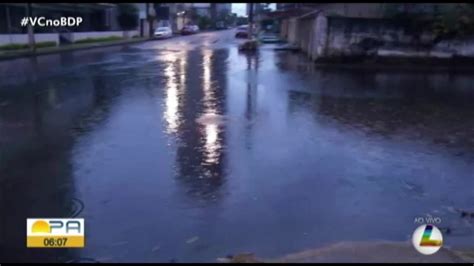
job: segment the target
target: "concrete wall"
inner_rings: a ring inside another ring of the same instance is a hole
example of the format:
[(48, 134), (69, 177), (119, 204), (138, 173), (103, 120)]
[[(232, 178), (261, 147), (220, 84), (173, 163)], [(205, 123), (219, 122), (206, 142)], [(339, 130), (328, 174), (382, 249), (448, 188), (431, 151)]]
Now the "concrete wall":
[(468, 39), (458, 40), (442, 41), (439, 43), (435, 45), (435, 49), (438, 50), (446, 51), (448, 53), (454, 53), (454, 54), (459, 56), (474, 57), (474, 38), (466, 38)]
[(285, 20), (281, 20), (280, 25), (280, 36), (281, 38), (286, 40), (288, 37), (288, 21), (286, 18)]
[[(28, 44), (28, 35), (26, 34), (0, 34), (0, 45), (17, 44)], [(58, 46), (59, 42), (59, 34), (55, 33), (39, 33), (35, 34), (35, 40), (37, 43), (42, 42), (55, 42)]]
[(289, 19), (282, 23), (282, 32), (286, 35), (286, 39), (289, 43), (297, 46), (313, 60), (322, 59), (357, 57), (367, 57), (371, 56), (380, 57), (421, 58), (450, 58), (454, 56), (474, 57), (474, 38), (461, 40), (452, 40), (434, 43), (434, 36), (428, 32), (414, 32), (399, 22), (387, 19), (334, 17), (327, 16), (323, 11), (311, 17)]
[(384, 15), (385, 5), (387, 4), (381, 3), (322, 3), (320, 4), (312, 4), (313, 8), (324, 11), (328, 15), (338, 15), (346, 17), (361, 18), (380, 18)]
[(299, 31), (297, 30), (298, 28), (298, 19), (294, 18), (292, 18), (287, 21), (287, 28), (288, 26), (287, 33), (287, 38), (288, 42), (292, 44), (296, 44), (298, 40), (298, 35)]
[(115, 37), (127, 37), (127, 33), (130, 38), (134, 36), (134, 35), (138, 35), (141, 33), (137, 30), (132, 30), (134, 31), (117, 31), (97, 32), (80, 32), (70, 33), (69, 37), (68, 37), (70, 41), (75, 42), (79, 41), (80, 40), (91, 38), (102, 38), (114, 36)]
[(312, 18), (308, 18), (306, 19), (302, 19), (298, 20), (297, 27), (297, 37), (298, 37), (295, 44), (299, 46), (301, 50), (307, 53), (311, 53), (311, 49), (312, 39), (313, 34), (311, 34), (311, 31), (313, 27), (313, 23), (314, 19)]

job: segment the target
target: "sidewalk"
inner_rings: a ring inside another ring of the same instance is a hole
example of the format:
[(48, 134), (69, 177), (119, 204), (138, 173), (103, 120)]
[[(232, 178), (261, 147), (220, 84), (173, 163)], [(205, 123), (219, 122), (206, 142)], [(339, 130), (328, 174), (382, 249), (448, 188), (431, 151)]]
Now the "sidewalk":
[(124, 40), (104, 42), (90, 43), (74, 44), (52, 47), (39, 48), (33, 53), (28, 50), (3, 51), (0, 51), (0, 61), (7, 60), (24, 57), (44, 55), (48, 54), (57, 53), (76, 50), (82, 50), (103, 47), (113, 46), (118, 45), (131, 44), (154, 40), (156, 39), (150, 38), (136, 38), (134, 39)]
[(373, 242), (342, 242), (316, 249), (310, 249), (276, 258), (272, 259), (266, 259), (258, 258), (250, 253), (238, 254), (230, 258), (219, 258), (216, 262), (259, 262), (282, 263), (321, 263), (334, 262), (357, 263), (436, 263), (444, 262), (445, 263), (461, 263), (474, 262), (474, 251), (470, 250), (452, 250), (448, 248), (443, 248), (435, 254), (428, 256), (419, 253), (407, 242), (395, 242), (375, 241)]

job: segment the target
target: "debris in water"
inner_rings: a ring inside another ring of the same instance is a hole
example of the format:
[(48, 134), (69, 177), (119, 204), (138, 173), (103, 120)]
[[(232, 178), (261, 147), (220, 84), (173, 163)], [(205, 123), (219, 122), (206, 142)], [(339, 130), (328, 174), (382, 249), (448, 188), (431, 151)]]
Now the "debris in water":
[(153, 246), (152, 252), (155, 252), (159, 250), (160, 248), (160, 246), (158, 245), (154, 247)]
[(198, 240), (200, 238), (196, 236), (194, 237), (193, 237), (187, 240), (186, 243), (189, 244), (190, 244)]
[(474, 218), (474, 211), (470, 211), (459, 209), (455, 209), (459, 214), (460, 212), (461, 217), (464, 218)]

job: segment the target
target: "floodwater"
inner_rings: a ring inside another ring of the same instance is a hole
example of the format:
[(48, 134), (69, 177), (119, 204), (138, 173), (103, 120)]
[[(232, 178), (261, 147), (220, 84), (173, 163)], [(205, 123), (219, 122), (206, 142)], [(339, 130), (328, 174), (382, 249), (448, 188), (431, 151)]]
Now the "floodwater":
[[(317, 68), (302, 55), (263, 47), (257, 54), (242, 54), (237, 51), (231, 32), (224, 31), (128, 46), (73, 52), (0, 62), (0, 261), (166, 262), (211, 261), (229, 254), (252, 252), (261, 257), (271, 257), (346, 240), (361, 241), (384, 240), (407, 241), (415, 228), (414, 217), (430, 215), (442, 218), (441, 227), (451, 227), (451, 233), (443, 235), (445, 246), (474, 247), (474, 221), (460, 215), (457, 209), (474, 210), (474, 74), (429, 71), (331, 68)], [(85, 219), (86, 245), (85, 249), (25, 249), (27, 217), (80, 217)]]

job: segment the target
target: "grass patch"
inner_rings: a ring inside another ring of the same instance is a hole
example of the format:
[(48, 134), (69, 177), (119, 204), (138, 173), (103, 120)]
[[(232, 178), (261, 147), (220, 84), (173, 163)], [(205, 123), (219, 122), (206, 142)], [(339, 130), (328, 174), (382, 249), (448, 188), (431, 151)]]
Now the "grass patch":
[[(7, 44), (9, 45), (4, 45), (0, 46), (0, 50), (17, 50), (28, 49), (30, 45), (26, 44)], [(56, 46), (56, 42), (50, 41), (46, 42), (42, 42), (36, 43), (35, 47), (37, 48), (41, 48), (50, 47)]]
[(103, 42), (116, 41), (120, 40), (124, 40), (124, 38), (116, 36), (111, 36), (107, 37), (93, 38), (88, 38), (76, 41), (75, 43), (79, 44), (80, 43), (88, 43)]

